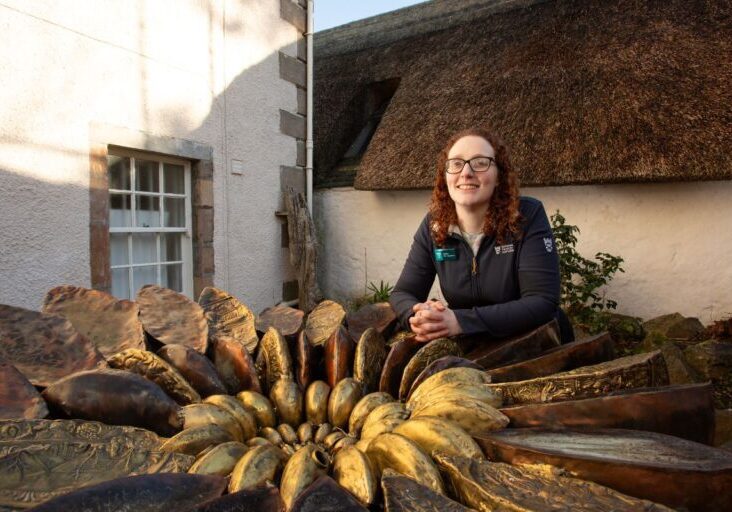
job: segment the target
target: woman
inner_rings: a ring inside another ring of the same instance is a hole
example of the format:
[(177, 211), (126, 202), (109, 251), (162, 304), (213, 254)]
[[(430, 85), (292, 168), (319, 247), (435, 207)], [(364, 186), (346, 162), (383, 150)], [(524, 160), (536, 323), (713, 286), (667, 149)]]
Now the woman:
[[(511, 165), (505, 146), (495, 134), (484, 128), (471, 128), (452, 136), (439, 155), (430, 209), (417, 231), (408, 257), (390, 300), (403, 326), (410, 329), (424, 342), (446, 336), (481, 334), (497, 339), (521, 334), (559, 317), (561, 313), (558, 307), (560, 287), (559, 262), (549, 222), (541, 202), (533, 198), (519, 197), (517, 176)], [(441, 289), (447, 303), (426, 300), (436, 274), (439, 278)], [(564, 332), (565, 341), (572, 335)]]

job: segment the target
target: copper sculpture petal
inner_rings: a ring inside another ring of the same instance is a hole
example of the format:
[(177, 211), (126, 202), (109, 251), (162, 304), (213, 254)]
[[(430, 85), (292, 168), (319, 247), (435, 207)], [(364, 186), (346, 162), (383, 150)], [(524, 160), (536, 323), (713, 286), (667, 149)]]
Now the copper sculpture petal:
[(418, 388), (420, 384), (433, 375), (442, 371), (452, 368), (462, 367), (482, 370), (483, 367), (474, 362), (464, 358), (456, 356), (444, 356), (434, 361), (423, 369), (412, 383), (407, 399), (411, 397), (413, 392)]
[(604, 428), (625, 428), (662, 433), (710, 445), (713, 441), (714, 431), (714, 409), (711, 383), (705, 383), (654, 388), (631, 389), (598, 397), (560, 402), (522, 405), (500, 409), (510, 420), (510, 427), (579, 428), (589, 427)]
[(392, 344), (382, 369), (379, 384), (379, 391), (386, 392), (395, 397), (399, 395), (399, 389), (401, 382), (403, 371), (411, 358), (424, 345), (416, 340), (413, 334), (401, 339)]
[(386, 344), (384, 338), (377, 329), (369, 326), (361, 335), (356, 344), (355, 353), (353, 364), (353, 372), (354, 378), (363, 384), (367, 393), (378, 389), (382, 366), (387, 355)]
[(297, 383), (303, 391), (314, 381), (318, 364), (322, 364), (322, 357), (318, 358), (317, 354), (323, 352), (309, 343), (305, 331), (300, 331), (297, 337), (295, 352), (295, 375)]
[(466, 358), (474, 361), (487, 369), (498, 367), (518, 362), (538, 356), (541, 352), (560, 345), (560, 336), (558, 323), (555, 319), (550, 322), (539, 327), (525, 334), (503, 340), (478, 340), (475, 348), (468, 353)]
[(477, 437), (476, 440), (490, 459), (496, 461), (546, 464), (570, 470), (573, 475), (639, 498), (647, 499), (675, 508), (704, 511), (732, 510), (732, 453), (663, 434), (631, 430), (611, 429), (593, 429), (556, 431), (541, 429), (507, 429)]
[(231, 395), (244, 390), (249, 390), (261, 393), (262, 389), (259, 377), (250, 353), (243, 344), (228, 336), (220, 335), (211, 338), (211, 356), (217, 372)]
[(290, 307), (277, 305), (266, 309), (260, 313), (255, 322), (256, 330), (263, 334), (271, 327), (275, 327), (284, 337), (290, 337), (299, 333), (303, 327), (305, 315), (303, 311)]
[(127, 349), (119, 353), (115, 354), (108, 359), (109, 367), (125, 370), (142, 376), (157, 384), (172, 398), (180, 405), (186, 405), (201, 402), (201, 397), (176, 369), (164, 360), (152, 352), (138, 349)]
[(334, 301), (326, 300), (321, 302), (311, 311), (306, 320), (305, 330), (309, 341), (315, 346), (324, 345), (330, 337), (343, 322), (346, 313), (343, 307)]
[(33, 510), (43, 512), (69, 511), (84, 512), (105, 512), (125, 510), (133, 510), (137, 512), (167, 512), (186, 509), (221, 495), (226, 485), (226, 479), (218, 476), (184, 474), (164, 474), (132, 476), (100, 483), (54, 499), (42, 504)]
[(24, 418), (29, 419), (46, 417), (49, 412), (45, 402), (33, 385), (11, 364), (0, 360), (0, 419)]
[(0, 305), (0, 357), (14, 366), (35, 386), (45, 387), (58, 379), (75, 372), (97, 368), (103, 368), (107, 366), (102, 355), (89, 340), (80, 334), (68, 320), (56, 315), (50, 315), (7, 305)]
[(462, 352), (461, 348), (456, 342), (449, 338), (439, 338), (424, 344), (412, 357), (404, 368), (399, 389), (399, 399), (406, 400), (410, 389), (413, 382), (421, 372), (425, 368), (434, 361), (448, 355), (457, 356), (461, 356)]
[(0, 421), (0, 455), (5, 455), (10, 452), (26, 446), (59, 443), (77, 443), (104, 444), (117, 449), (135, 448), (139, 450), (158, 451), (163, 441), (154, 432), (140, 428), (125, 426), (113, 426), (98, 422), (75, 419), (63, 420), (34, 419), (28, 420), (17, 419)]
[(50, 405), (59, 409), (71, 417), (101, 421), (108, 424), (137, 426), (152, 430), (161, 435), (172, 435), (181, 428), (178, 413), (179, 406), (156, 384), (138, 375), (126, 371), (109, 369), (79, 372), (59, 380), (45, 389), (42, 395)]
[(202, 355), (192, 348), (177, 344), (169, 344), (162, 347), (158, 350), (157, 355), (166, 361), (178, 371), (193, 387), (202, 397), (219, 394), (226, 394), (227, 390), (212, 362), (206, 357)]
[(138, 305), (128, 300), (120, 300), (105, 292), (74, 286), (66, 285), (51, 289), (45, 296), (42, 312), (59, 315), (69, 320), (79, 333), (88, 338), (106, 358), (127, 348), (145, 349), (145, 337), (139, 317)]
[[(93, 508), (84, 508), (85, 504), (76, 500), (73, 494), (67, 494), (83, 487), (134, 474), (185, 472), (193, 461), (193, 457), (185, 455), (143, 450), (127, 447), (121, 448), (112, 444), (96, 444), (69, 442), (48, 442), (23, 447), (0, 457), (0, 506), (27, 508), (52, 499), (39, 510), (100, 510)], [(140, 507), (133, 510), (145, 510)]]
[(341, 380), (351, 375), (353, 357), (355, 345), (347, 331), (343, 326), (339, 326), (328, 339), (325, 348), (325, 353), (326, 375), (328, 384), (333, 388)]
[(672, 512), (668, 508), (658, 504), (624, 495), (606, 487), (566, 476), (551, 468), (534, 469), (484, 461), (478, 461), (463, 457), (437, 454), (436, 459), (444, 473), (448, 475), (455, 493), (462, 503), (482, 511), (504, 510), (523, 511), (568, 510), (595, 511), (600, 512), (609, 510), (635, 512)]
[(474, 510), (454, 501), (411, 479), (387, 467), (382, 473), (381, 484), (384, 496), (384, 503), (386, 512), (469, 512)]
[(363, 306), (356, 311), (348, 314), (346, 317), (349, 333), (355, 340), (359, 339), (365, 330), (369, 328), (374, 328), (385, 338), (390, 337), (397, 322), (396, 314), (388, 302), (381, 302)]
[(600, 396), (615, 391), (626, 389), (661, 386), (669, 384), (668, 374), (663, 357), (659, 351), (629, 356), (602, 363), (544, 377), (522, 381), (486, 385), (500, 391), (503, 395), (505, 405), (535, 403), (553, 402)]
[(146, 332), (156, 340), (163, 344), (174, 343), (189, 346), (202, 353), (206, 353), (208, 333), (208, 325), (202, 308), (196, 303), (184, 295), (169, 289), (153, 285), (145, 285), (137, 294), (136, 301), (140, 310), (140, 319)]
[(327, 476), (321, 476), (300, 493), (290, 508), (290, 512), (366, 512), (369, 510), (359, 503), (359, 501), (339, 485), (331, 478)]
[(252, 311), (235, 297), (225, 291), (212, 287), (206, 287), (200, 294), (198, 302), (205, 312), (211, 336), (228, 336), (242, 343), (252, 355), (256, 352), (259, 341), (255, 327), (255, 317)]
[(205, 503), (189, 511), (190, 512), (284, 512), (285, 508), (278, 488), (271, 484), (267, 484), (248, 490), (240, 491), (220, 497)]
[(259, 350), (264, 356), (266, 368), (265, 373), (265, 377), (267, 389), (271, 389), (278, 380), (285, 378), (294, 379), (294, 366), (287, 341), (284, 338), (275, 328), (270, 328), (264, 335), (261, 341)]
[(537, 357), (506, 366), (497, 367), (488, 371), (493, 383), (525, 380), (549, 375), (611, 360), (615, 357), (614, 350), (614, 344), (609, 333), (605, 332), (588, 338), (552, 348), (543, 352)]

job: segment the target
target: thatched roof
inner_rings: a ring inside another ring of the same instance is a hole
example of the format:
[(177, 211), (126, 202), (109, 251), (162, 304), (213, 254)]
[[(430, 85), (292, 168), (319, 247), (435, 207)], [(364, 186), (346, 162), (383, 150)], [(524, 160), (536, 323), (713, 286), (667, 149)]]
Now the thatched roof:
[[(366, 190), (431, 188), (436, 154), (451, 133), (474, 124), (490, 124), (506, 141), (524, 186), (732, 179), (732, 16), (728, 2), (721, 0), (483, 0), (439, 0), (315, 34), (315, 166), (317, 187), (351, 184)], [(348, 168), (341, 159), (363, 126), (370, 84), (397, 77), (400, 82), (362, 158)]]

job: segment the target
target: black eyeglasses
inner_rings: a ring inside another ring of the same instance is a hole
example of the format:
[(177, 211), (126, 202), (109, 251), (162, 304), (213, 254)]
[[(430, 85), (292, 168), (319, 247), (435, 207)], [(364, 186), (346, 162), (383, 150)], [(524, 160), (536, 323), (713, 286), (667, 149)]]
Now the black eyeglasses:
[(460, 158), (447, 159), (445, 169), (448, 174), (456, 174), (461, 173), (466, 163), (468, 164), (472, 171), (478, 173), (488, 171), (495, 162), (495, 158), (479, 156), (480, 157), (475, 157), (469, 160), (459, 159)]

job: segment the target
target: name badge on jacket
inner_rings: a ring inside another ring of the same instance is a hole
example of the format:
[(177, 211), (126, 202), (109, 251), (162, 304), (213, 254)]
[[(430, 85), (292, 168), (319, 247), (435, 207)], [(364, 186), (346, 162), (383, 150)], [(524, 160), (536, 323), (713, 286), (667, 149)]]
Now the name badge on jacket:
[(457, 260), (457, 252), (455, 248), (445, 248), (441, 249), (434, 249), (434, 255), (436, 262), (453, 261)]

